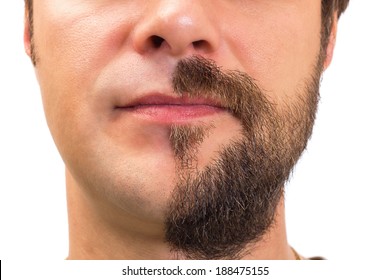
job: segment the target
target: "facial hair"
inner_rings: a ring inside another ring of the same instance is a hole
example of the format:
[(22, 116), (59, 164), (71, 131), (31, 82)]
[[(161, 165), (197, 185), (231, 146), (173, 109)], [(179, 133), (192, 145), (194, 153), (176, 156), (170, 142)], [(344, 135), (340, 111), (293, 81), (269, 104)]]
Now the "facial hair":
[(197, 57), (192, 57), (179, 62), (173, 76), (173, 86), (176, 93), (181, 96), (194, 97), (204, 97), (219, 100), (230, 113), (240, 120), (243, 129), (241, 137), (222, 147), (217, 156), (200, 171), (196, 163), (198, 148), (206, 137), (210, 137), (211, 126), (198, 125), (172, 126), (170, 140), (176, 159), (178, 182), (173, 191), (166, 220), (166, 241), (174, 252), (189, 259), (238, 259), (244, 256), (249, 245), (262, 239), (272, 226), (277, 208), (290, 173), (306, 146), (312, 132), (319, 96), (319, 82), (322, 70), (322, 59), (318, 58), (318, 64), (302, 92), (297, 92), (296, 101), (284, 105), (283, 110), (277, 108), (249, 75), (238, 71), (223, 71), (212, 61)]

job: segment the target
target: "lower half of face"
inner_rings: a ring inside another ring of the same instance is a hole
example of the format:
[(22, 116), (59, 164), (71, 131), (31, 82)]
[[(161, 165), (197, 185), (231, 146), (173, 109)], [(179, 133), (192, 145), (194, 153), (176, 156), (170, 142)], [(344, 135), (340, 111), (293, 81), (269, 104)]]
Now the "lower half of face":
[[(303, 85), (295, 89), (296, 97), (291, 103), (277, 107), (248, 74), (235, 71), (223, 71), (211, 61), (196, 56), (179, 62), (172, 76), (173, 97), (152, 96), (126, 105), (111, 106), (110, 110), (100, 109), (103, 115), (96, 114), (94, 110), (56, 110), (54, 119), (49, 121), (53, 134), (67, 167), (78, 183), (86, 192), (96, 196), (132, 215), (151, 222), (165, 224), (167, 241), (174, 250), (188, 258), (200, 259), (239, 258), (243, 256), (245, 247), (263, 236), (271, 226), (283, 189), (284, 182), (288, 179), (289, 174), (305, 147), (312, 130), (317, 106), (321, 60)], [(207, 70), (211, 76), (210, 82), (205, 81), (204, 74)]]
[[(301, 16), (308, 16), (303, 4), (284, 3), (286, 10), (297, 15), (297, 26), (283, 22), (285, 13), (278, 12), (278, 7), (265, 1), (262, 5), (270, 11), (257, 26), (264, 31), (264, 38), (258, 38), (253, 28), (233, 27), (230, 33), (221, 31), (222, 35), (230, 36), (221, 47), (221, 52), (210, 59), (204, 59), (202, 53), (180, 59), (166, 54), (163, 48), (154, 41), (154, 53), (144, 54), (129, 51), (118, 43), (126, 41), (127, 23), (119, 22), (116, 30), (109, 30), (110, 23), (98, 29), (92, 15), (79, 20), (69, 19), (63, 26), (56, 21), (56, 29), (61, 36), (54, 34), (50, 42), (36, 31), (37, 71), (41, 86), (47, 120), (54, 139), (69, 171), (85, 193), (140, 219), (156, 223), (164, 223), (166, 239), (173, 249), (189, 258), (240, 258), (246, 245), (261, 238), (271, 225), (288, 175), (305, 147), (313, 126), (318, 96), (318, 86), (323, 59), (318, 53), (320, 40), (318, 20), (314, 35), (298, 37), (300, 28), (304, 28), (300, 20)], [(247, 25), (257, 22), (252, 12), (246, 8), (241, 19)], [(237, 14), (227, 1), (223, 9), (228, 14)], [(308, 39), (316, 43), (314, 47), (301, 41)], [(45, 27), (44, 15), (36, 26)], [(272, 21), (277, 15), (281, 17), (276, 26)], [(302, 30), (303, 34), (311, 34), (312, 30)], [(227, 26), (222, 22), (219, 26), (221, 30)], [(122, 17), (106, 16), (112, 20)]]

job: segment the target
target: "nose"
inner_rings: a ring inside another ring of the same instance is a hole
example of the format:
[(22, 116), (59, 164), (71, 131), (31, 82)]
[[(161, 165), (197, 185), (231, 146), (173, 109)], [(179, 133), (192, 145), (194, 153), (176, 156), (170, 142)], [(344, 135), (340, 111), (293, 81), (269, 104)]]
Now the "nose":
[(215, 17), (212, 16), (212, 5), (209, 0), (202, 1), (186, 0), (162, 0), (153, 2), (147, 5), (146, 11), (134, 27), (132, 39), (134, 49), (140, 53), (163, 52), (172, 56), (183, 56), (191, 54), (197, 54), (204, 55), (214, 52), (218, 47), (219, 41), (218, 30), (215, 21)]

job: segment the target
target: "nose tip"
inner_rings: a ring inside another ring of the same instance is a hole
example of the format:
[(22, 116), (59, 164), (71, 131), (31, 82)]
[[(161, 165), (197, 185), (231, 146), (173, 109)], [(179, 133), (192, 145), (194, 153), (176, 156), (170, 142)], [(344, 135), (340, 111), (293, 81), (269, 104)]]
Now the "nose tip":
[(150, 9), (136, 25), (134, 29), (132, 38), (134, 49), (140, 53), (155, 52), (164, 52), (174, 56), (178, 56), (188, 54), (204, 54), (212, 52), (217, 48), (218, 42), (218, 37), (216, 29), (204, 8), (201, 4), (189, 4), (189, 1), (171, 1), (169, 5), (157, 5), (154, 9)]

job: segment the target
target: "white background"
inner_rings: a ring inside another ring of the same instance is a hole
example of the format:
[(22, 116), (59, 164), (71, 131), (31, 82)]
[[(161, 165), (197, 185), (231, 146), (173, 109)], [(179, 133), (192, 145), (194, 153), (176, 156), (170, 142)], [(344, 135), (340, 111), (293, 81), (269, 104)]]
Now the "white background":
[[(322, 85), (322, 98), (314, 133), (307, 151), (299, 163), (287, 188), (287, 221), (289, 241), (296, 250), (305, 256), (321, 255), (336, 261), (375, 259), (386, 259), (390, 250), (389, 207), (390, 111), (389, 63), (390, 37), (389, 1), (379, 0), (362, 1), (352, 0), (346, 14), (341, 18), (335, 56), (332, 64), (325, 74)], [(0, 8), (0, 217), (0, 259), (22, 258), (63, 260), (67, 255), (68, 242), (64, 174), (64, 167), (46, 126), (38, 87), (30, 61), (24, 53), (22, 37), (23, 27), (23, 0), (1, 1)]]

